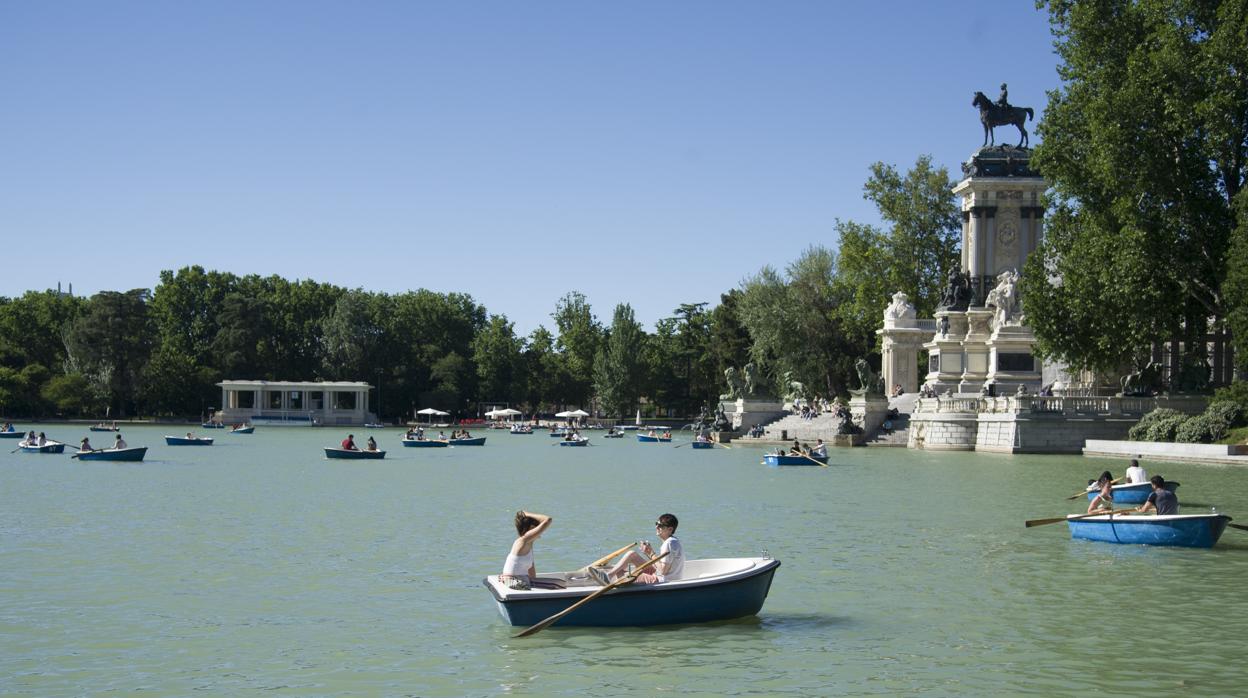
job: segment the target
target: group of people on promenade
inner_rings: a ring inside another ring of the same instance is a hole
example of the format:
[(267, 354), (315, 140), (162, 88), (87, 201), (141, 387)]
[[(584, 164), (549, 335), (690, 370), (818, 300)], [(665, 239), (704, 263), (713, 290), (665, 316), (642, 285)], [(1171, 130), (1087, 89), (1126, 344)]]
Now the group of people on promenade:
[(1142, 484), (1146, 482), (1151, 484), (1152, 490), (1146, 501), (1137, 508), (1138, 512), (1154, 511), (1160, 515), (1179, 514), (1179, 504), (1176, 493), (1166, 488), (1166, 480), (1160, 475), (1155, 475), (1149, 478), (1145, 470), (1139, 464), (1137, 459), (1132, 459), (1122, 478), (1114, 478), (1111, 472), (1106, 469), (1095, 482), (1089, 481), (1089, 491), (1099, 490), (1098, 494), (1089, 502), (1087, 513), (1113, 510), (1113, 487), (1117, 484)]
[[(538, 576), (533, 553), (534, 544), (553, 522), (553, 518), (547, 515), (522, 510), (516, 513), (514, 520), (517, 536), (505, 560), (500, 580), (508, 588), (519, 590), (538, 588), (561, 588), (565, 583), (556, 579), (543, 579)], [(654, 522), (656, 534), (662, 542), (657, 554), (665, 556), (648, 570), (636, 574), (633, 584), (654, 584), (682, 579), (685, 557), (680, 541), (675, 535), (679, 523), (677, 517), (670, 513), (664, 513)], [(606, 586), (631, 576), (630, 567), (649, 564), (656, 554), (649, 541), (641, 540), (636, 545), (636, 550), (628, 550), (606, 570), (596, 567), (588, 567), (588, 575), (599, 585)]]

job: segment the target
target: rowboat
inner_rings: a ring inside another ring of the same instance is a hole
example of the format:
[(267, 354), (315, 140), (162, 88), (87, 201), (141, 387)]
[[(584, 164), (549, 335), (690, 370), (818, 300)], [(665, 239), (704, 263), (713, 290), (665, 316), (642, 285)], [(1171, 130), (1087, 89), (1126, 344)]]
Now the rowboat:
[(12, 430), (14, 431), (0, 431), (0, 438), (22, 438), (26, 436), (26, 432), (22, 431)]
[(641, 428), (637, 425), (624, 425), (618, 428), (628, 431), (635, 431)]
[(373, 451), (363, 450), (349, 450), (338, 448), (324, 447), (326, 457), (330, 459), (384, 459), (386, 451), (382, 450)]
[(213, 445), (214, 439), (210, 437), (181, 437), (165, 435), (166, 445), (175, 446), (209, 446)]
[(386, 428), (387, 425), (380, 423), (365, 423), (363, 427), (373, 429), (380, 428)]
[(1171, 515), (1108, 515), (1071, 519), (1067, 521), (1072, 538), (1114, 543), (1208, 548), (1214, 546), (1232, 518), (1223, 514)]
[(510, 427), (510, 434), (532, 434), (533, 430), (531, 426), (522, 426), (514, 425)]
[(421, 439), (412, 439), (402, 438), (401, 443), (406, 447), (446, 447), (450, 445), (446, 440)]
[(589, 441), (588, 437), (581, 437), (573, 440), (565, 440), (558, 442), (560, 447), (566, 446), (570, 446), (574, 447), (579, 446), (587, 446)]
[(827, 456), (806, 456), (788, 455), (764, 454), (763, 464), (770, 466), (819, 465), (826, 465), (828, 458)]
[(86, 461), (120, 461), (137, 462), (143, 460), (147, 451), (147, 447), (132, 447), (123, 449), (106, 449), (76, 453), (71, 457)]
[(636, 439), (640, 442), (671, 442), (672, 437), (651, 436), (638, 434)]
[(550, 431), (547, 436), (562, 438), (566, 435), (566, 431), (562, 429), (558, 430)]
[(714, 445), (712, 442), (706, 441), (694, 441), (690, 443), (691, 449), (712, 449)]
[(622, 438), (626, 435), (621, 431), (619, 432), (609, 432), (603, 435), (603, 438), (611, 438), (615, 439)]
[[(1143, 504), (1152, 492), (1152, 486), (1150, 482), (1141, 483), (1112, 485), (1113, 500), (1115, 504)], [(1093, 486), (1087, 493), (1087, 498), (1090, 502), (1099, 494), (1100, 489)], [(1167, 491), (1174, 492), (1181, 483), (1166, 481), (1164, 487)]]
[(449, 445), (456, 446), (484, 446), (487, 437), (481, 436), (483, 437), (461, 438), (455, 438), (449, 439)]
[(117, 427), (102, 425), (94, 425), (89, 427), (89, 431), (96, 432), (112, 432), (119, 431), (119, 428)]
[(224, 429), (225, 427), (224, 423), (210, 422), (201, 423), (201, 428), (208, 429)]
[(21, 452), (26, 453), (40, 453), (59, 454), (63, 453), (66, 444), (58, 442), (47, 442), (44, 446), (32, 445), (25, 445), (25, 443), (19, 445)]
[(228, 433), (237, 434), (252, 434), (256, 428), (253, 426), (247, 426), (245, 427), (240, 427), (232, 428)]
[[(552, 625), (565, 626), (641, 626), (711, 622), (755, 615), (762, 608), (780, 561), (765, 557), (686, 560), (682, 579), (649, 585), (632, 584), (615, 588), (558, 620)], [(517, 590), (508, 588), (494, 574), (482, 581), (491, 593), (504, 620), (512, 626), (531, 626), (565, 609), (601, 589), (583, 569), (575, 572), (543, 574), (538, 578), (555, 580), (566, 588)]]

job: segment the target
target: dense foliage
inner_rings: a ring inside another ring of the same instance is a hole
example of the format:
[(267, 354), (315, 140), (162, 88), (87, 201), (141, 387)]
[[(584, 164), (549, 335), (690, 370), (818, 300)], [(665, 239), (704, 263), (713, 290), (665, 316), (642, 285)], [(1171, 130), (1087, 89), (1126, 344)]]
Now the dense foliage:
[(1140, 351), (1154, 342), (1182, 338), (1193, 353), (1204, 354), (1203, 334), (1230, 321), (1241, 360), (1248, 359), (1248, 253), (1245, 180), (1248, 173), (1248, 4), (1242, 0), (1111, 0), (1103, 2), (1043, 1), (1049, 10), (1063, 86), (1052, 92), (1039, 132), (1044, 136), (1031, 161), (1053, 186), (1043, 245), (1024, 270), (1021, 296), (1042, 353), (1082, 368), (1111, 369), (1138, 362)]

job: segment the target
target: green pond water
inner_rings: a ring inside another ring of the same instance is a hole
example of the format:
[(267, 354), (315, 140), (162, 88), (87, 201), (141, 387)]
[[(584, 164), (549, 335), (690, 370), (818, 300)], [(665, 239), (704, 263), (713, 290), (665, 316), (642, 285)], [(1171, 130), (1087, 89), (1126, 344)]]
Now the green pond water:
[[(218, 433), (213, 447), (165, 447), (162, 435), (185, 433), (186, 427), (125, 427), (129, 444), (151, 446), (145, 463), (82, 463), (63, 456), (8, 453), (15, 443), (0, 443), (0, 695), (400, 695), (431, 696), (668, 694), (673, 695), (1244, 695), (1248, 672), (1243, 656), (1248, 614), (1248, 532), (1230, 529), (1212, 551), (1073, 542), (1064, 524), (1026, 529), (1023, 520), (1078, 512), (1087, 504), (1063, 499), (1106, 466), (1121, 474), (1124, 463), (1077, 457), (929, 453), (883, 448), (832, 451), (831, 467), (765, 468), (759, 448), (700, 450), (592, 436), (592, 448), (552, 448), (553, 438), (489, 431), (486, 447), (402, 449), (398, 430), (355, 430), (358, 442), (371, 433), (389, 452), (385, 461), (328, 461), (320, 450), (346, 435), (338, 429), (260, 428), (251, 436)], [(502, 569), (519, 507), (553, 515), (555, 524), (536, 546), (538, 571), (577, 568), (634, 539), (653, 536), (654, 516), (670, 510), (681, 518), (679, 534), (689, 558), (770, 554), (783, 562), (758, 617), (703, 625), (629, 629), (553, 628), (527, 639), (512, 639), (481, 579)], [(1188, 513), (1215, 507), (1248, 523), (1248, 469), (1145, 462), (1148, 470), (1182, 482), (1178, 493)], [(42, 425), (49, 436), (75, 442), (87, 432), (83, 426)]]

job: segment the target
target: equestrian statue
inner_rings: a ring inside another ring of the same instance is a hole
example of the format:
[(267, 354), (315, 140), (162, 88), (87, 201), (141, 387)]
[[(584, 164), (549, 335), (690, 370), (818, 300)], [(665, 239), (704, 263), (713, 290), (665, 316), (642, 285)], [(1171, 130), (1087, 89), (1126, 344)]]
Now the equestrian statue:
[(981, 92), (976, 92), (971, 105), (979, 109), (981, 123), (984, 129), (984, 146), (995, 145), (995, 137), (992, 129), (1001, 125), (1015, 125), (1021, 133), (1021, 140), (1017, 147), (1022, 148), (1027, 147), (1029, 142), (1028, 133), (1024, 125), (1026, 121), (1034, 118), (1033, 108), (1027, 107), (1017, 107), (1009, 104), (1007, 86), (1003, 83), (1001, 87), (1001, 97), (994, 103)]

